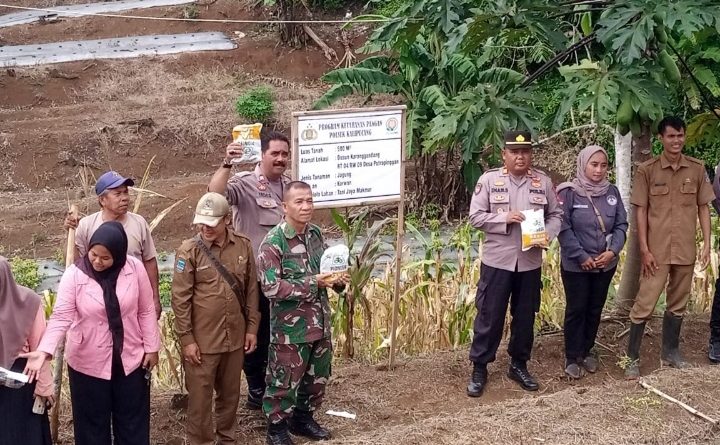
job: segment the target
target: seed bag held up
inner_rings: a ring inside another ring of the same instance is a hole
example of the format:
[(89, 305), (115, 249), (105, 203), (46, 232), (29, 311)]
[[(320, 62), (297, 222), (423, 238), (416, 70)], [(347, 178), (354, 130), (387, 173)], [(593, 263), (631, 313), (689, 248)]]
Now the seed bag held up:
[(349, 250), (347, 246), (340, 244), (326, 249), (321, 258), (320, 267), (320, 273), (334, 273), (345, 272), (348, 268), (349, 254)]
[(243, 147), (243, 153), (241, 157), (232, 159), (231, 163), (238, 164), (255, 164), (261, 160), (261, 145), (260, 134), (263, 126), (260, 122), (255, 124), (243, 125), (237, 125), (232, 129), (233, 142), (241, 144)]
[(525, 210), (521, 212), (526, 218), (521, 223), (522, 245), (522, 251), (527, 251), (534, 247), (539, 247), (543, 248), (547, 247), (547, 237), (545, 229), (544, 213), (543, 209), (538, 209), (536, 210)]

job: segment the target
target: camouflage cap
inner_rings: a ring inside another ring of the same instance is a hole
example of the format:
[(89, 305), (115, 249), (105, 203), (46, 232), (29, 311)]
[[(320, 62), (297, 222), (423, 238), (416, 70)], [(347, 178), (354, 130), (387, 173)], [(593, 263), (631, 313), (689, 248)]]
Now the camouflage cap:
[(509, 131), (505, 133), (504, 140), (504, 144), (506, 148), (532, 148), (532, 143), (531, 136), (530, 132), (524, 131)]
[(209, 192), (201, 197), (196, 207), (193, 224), (203, 224), (212, 227), (217, 226), (224, 217), (229, 214), (230, 208), (227, 199), (223, 195), (213, 192)]

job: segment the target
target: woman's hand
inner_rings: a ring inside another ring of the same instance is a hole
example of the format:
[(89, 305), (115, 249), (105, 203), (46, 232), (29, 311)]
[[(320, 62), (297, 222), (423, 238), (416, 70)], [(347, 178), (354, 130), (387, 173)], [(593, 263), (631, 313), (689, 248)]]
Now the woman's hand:
[(159, 353), (156, 352), (152, 353), (146, 353), (144, 356), (142, 367), (148, 371), (152, 371), (153, 368), (158, 364), (159, 358), (158, 354)]
[(603, 269), (614, 260), (615, 256), (614, 251), (607, 250), (599, 255), (599, 256), (595, 258), (595, 264), (598, 269)]
[(587, 260), (580, 265), (583, 271), (590, 271), (596, 268), (596, 264), (594, 260), (592, 258), (588, 258)]
[(37, 379), (40, 371), (45, 362), (50, 359), (50, 355), (44, 352), (40, 351), (34, 351), (26, 353), (20, 354), (18, 357), (28, 359), (23, 373), (27, 375), (29, 379), (28, 383), (31, 383)]

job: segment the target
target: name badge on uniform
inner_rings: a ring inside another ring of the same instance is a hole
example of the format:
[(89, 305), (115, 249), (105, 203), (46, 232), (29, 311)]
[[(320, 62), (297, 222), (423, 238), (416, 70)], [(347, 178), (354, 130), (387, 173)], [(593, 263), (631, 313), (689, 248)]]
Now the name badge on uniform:
[(589, 208), (587, 204), (575, 204), (574, 203), (573, 208), (580, 209), (585, 209)]
[(533, 196), (532, 199), (533, 203), (534, 203), (538, 204), (543, 203), (544, 200), (543, 197), (539, 196)]

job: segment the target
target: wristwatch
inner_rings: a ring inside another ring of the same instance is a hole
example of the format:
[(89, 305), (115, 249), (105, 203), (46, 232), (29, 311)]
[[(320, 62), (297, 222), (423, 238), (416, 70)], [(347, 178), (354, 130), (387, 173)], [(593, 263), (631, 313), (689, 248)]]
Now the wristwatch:
[(222, 164), (222, 168), (224, 168), (231, 169), (233, 166), (233, 164), (228, 162), (227, 159), (223, 159)]

